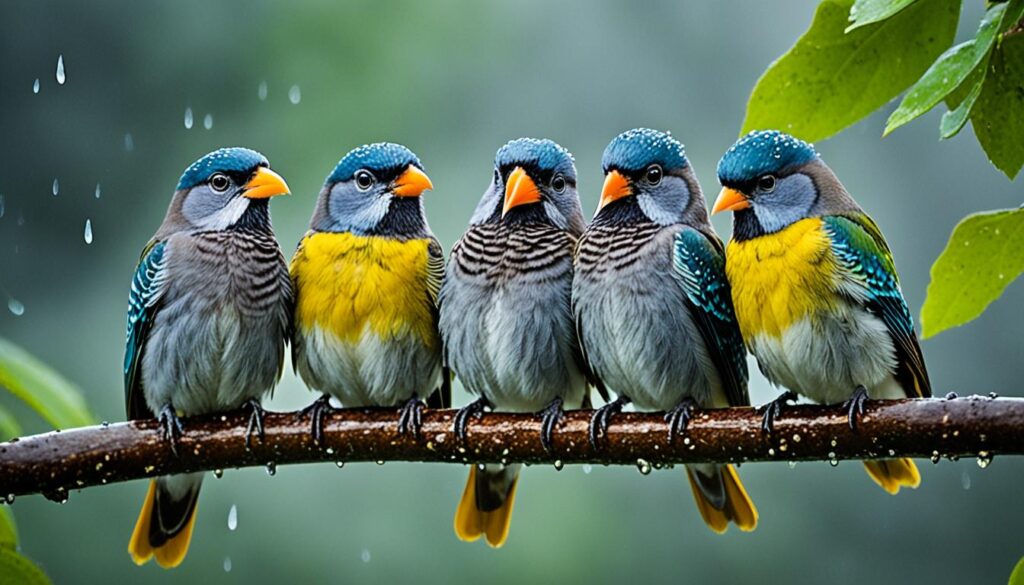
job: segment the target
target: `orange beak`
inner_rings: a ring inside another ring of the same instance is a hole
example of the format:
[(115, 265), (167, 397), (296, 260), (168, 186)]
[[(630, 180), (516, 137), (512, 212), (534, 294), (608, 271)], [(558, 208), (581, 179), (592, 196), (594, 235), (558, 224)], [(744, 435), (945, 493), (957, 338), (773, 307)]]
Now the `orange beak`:
[(432, 183), (428, 176), (420, 169), (414, 165), (410, 165), (395, 181), (391, 191), (396, 195), (403, 197), (413, 197), (420, 196), (424, 191), (433, 189)]
[(723, 188), (714, 205), (712, 211), (712, 215), (723, 211), (736, 211), (749, 208), (750, 204), (746, 196), (737, 190), (726, 187)]
[(616, 170), (612, 170), (606, 176), (602, 191), (598, 209), (604, 208), (607, 205), (619, 199), (634, 194), (627, 178)]
[(506, 184), (504, 204), (502, 215), (506, 215), (511, 208), (526, 204), (540, 202), (541, 198), (539, 190), (534, 182), (522, 167), (516, 167), (509, 175)]
[(244, 187), (243, 195), (248, 198), (253, 199), (263, 199), (281, 195), (289, 195), (290, 191), (286, 183), (282, 177), (275, 172), (265, 167), (259, 167), (255, 173)]

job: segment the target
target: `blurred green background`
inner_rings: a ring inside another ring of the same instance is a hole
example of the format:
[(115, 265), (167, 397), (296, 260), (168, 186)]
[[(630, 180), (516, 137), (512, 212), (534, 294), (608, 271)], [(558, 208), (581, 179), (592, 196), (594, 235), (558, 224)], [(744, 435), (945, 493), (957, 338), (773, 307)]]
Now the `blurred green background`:
[[(601, 185), (600, 154), (613, 135), (637, 125), (670, 130), (681, 139), (710, 199), (717, 193), (714, 164), (736, 137), (749, 92), (760, 74), (810, 23), (814, 5), (808, 2), (477, 2), (53, 2), (7, 0), (0, 9), (0, 332), (80, 384), (94, 412), (111, 421), (124, 419), (121, 373), (127, 291), (139, 251), (159, 224), (180, 172), (197, 157), (220, 146), (245, 145), (264, 152), (295, 194), (272, 202), (275, 229), (288, 255), (304, 231), (320, 184), (341, 155), (362, 142), (401, 141), (418, 153), (437, 188), (425, 197), (430, 223), (447, 250), (457, 239), (490, 177), (494, 150), (516, 136), (550, 137), (576, 153), (584, 209), (592, 214)], [(39, 497), (19, 498), (14, 506), (25, 551), (57, 582), (168, 582), (193, 578), (226, 583), (451, 581), (524, 582), (564, 580), (662, 582), (1004, 583), (1024, 548), (1020, 484), (1024, 460), (999, 457), (984, 471), (973, 461), (922, 463), (923, 486), (893, 498), (875, 487), (857, 463), (747, 464), (740, 472), (762, 515), (757, 532), (715, 535), (703, 527), (681, 469), (643, 476), (630, 467), (529, 468), (520, 486), (512, 534), (502, 551), (456, 541), (450, 522), (468, 470), (460, 465), (389, 464), (283, 466), (272, 479), (262, 469), (232, 470), (205, 485), (192, 550), (183, 566), (172, 572), (132, 565), (125, 548), (144, 494), (144, 482), (89, 489), (60, 507)], [(889, 108), (817, 147), (852, 193), (879, 222), (895, 253), (907, 298), (915, 314), (924, 298), (929, 270), (957, 220), (970, 211), (1019, 205), (1022, 180), (1010, 183), (988, 163), (969, 130), (947, 143), (937, 141), (938, 113), (879, 139)], [(1019, 394), (1023, 289), (1018, 283), (976, 322), (923, 343), (936, 392)], [(289, 371), (269, 407), (295, 409), (313, 398)], [(966, 2), (959, 39), (973, 35), (984, 3)], [(760, 404), (776, 394), (753, 368), (752, 399)], [(47, 430), (40, 420), (10, 400), (31, 432)], [(68, 80), (59, 86), (53, 72), (62, 53)], [(20, 317), (5, 307), (12, 298), (25, 305)], [(237, 506), (237, 530), (229, 530), (226, 517)], [(95, 232), (91, 245), (82, 236), (87, 219)], [(727, 237), (730, 218), (721, 217), (715, 226)], [(184, 125), (186, 107), (193, 111), (193, 128)], [(456, 405), (468, 401), (457, 387)]]

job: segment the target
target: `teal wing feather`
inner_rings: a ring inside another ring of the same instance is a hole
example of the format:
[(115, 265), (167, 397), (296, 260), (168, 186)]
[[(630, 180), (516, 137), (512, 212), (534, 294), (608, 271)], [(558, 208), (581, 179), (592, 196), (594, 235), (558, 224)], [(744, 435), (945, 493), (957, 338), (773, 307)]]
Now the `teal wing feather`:
[(898, 361), (896, 377), (909, 396), (931, 396), (930, 382), (909, 309), (901, 292), (892, 255), (877, 225), (864, 213), (830, 216), (823, 218), (825, 230), (830, 237), (832, 251), (843, 271), (844, 283), (839, 292), (865, 307), (884, 322), (894, 342)]
[(150, 418), (154, 415), (146, 403), (141, 388), (140, 366), (145, 344), (164, 289), (165, 277), (165, 242), (152, 242), (144, 250), (132, 281), (127, 318), (124, 372), (126, 407), (128, 419)]
[(745, 348), (733, 307), (730, 288), (725, 272), (724, 250), (720, 241), (714, 235), (706, 234), (691, 228), (686, 228), (676, 235), (674, 242), (674, 270), (685, 292), (691, 313), (720, 376), (730, 405), (735, 406), (745, 406), (750, 404), (748, 389), (748, 373)]
[[(435, 238), (431, 238), (428, 248), (427, 279), (427, 294), (433, 310), (433, 317), (436, 328), (439, 317), (440, 299), (439, 294), (444, 274), (444, 268), (445, 264), (443, 248)], [(441, 385), (427, 400), (428, 406), (432, 408), (449, 408), (451, 404), (451, 389), (452, 375), (449, 367), (445, 363), (442, 367), (441, 380)]]

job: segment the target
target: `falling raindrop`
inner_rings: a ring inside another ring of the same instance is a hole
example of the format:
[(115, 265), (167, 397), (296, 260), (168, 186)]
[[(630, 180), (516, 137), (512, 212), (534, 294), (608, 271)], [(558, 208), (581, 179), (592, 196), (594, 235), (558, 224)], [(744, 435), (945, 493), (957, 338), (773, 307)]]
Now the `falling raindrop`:
[(84, 230), (84, 240), (86, 244), (91, 244), (93, 241), (93, 232), (92, 228), (91, 219), (86, 219)]
[(589, 475), (592, 471), (592, 465), (588, 464), (584, 464), (583, 466), (582, 464), (582, 469), (583, 473)]
[(186, 129), (191, 129), (193, 126), (193, 113), (191, 108), (187, 107), (184, 114), (184, 125)]
[(371, 559), (371, 555), (370, 551), (366, 548), (363, 548), (360, 554), (360, 557), (363, 563), (369, 563)]
[(970, 476), (966, 470), (963, 470), (961, 477), (961, 484), (964, 490), (969, 490), (971, 487), (971, 480)]
[(276, 462), (270, 461), (265, 466), (267, 474), (272, 477), (276, 475)]
[(126, 133), (124, 136), (124, 146), (125, 150), (130, 152), (134, 150), (134, 143), (133, 138), (131, 133)]
[(237, 528), (237, 506), (234, 504), (231, 505), (227, 519), (227, 526), (230, 531), (235, 531)]
[(289, 90), (289, 99), (292, 104), (299, 104), (301, 100), (301, 88), (297, 85), (293, 85)]
[(54, 178), (52, 185), (52, 192), (53, 196), (57, 196), (59, 192), (59, 182), (58, 178)]
[(980, 451), (977, 456), (977, 463), (980, 468), (985, 469), (991, 464), (993, 457), (991, 453), (987, 451)]
[(16, 316), (20, 316), (24, 314), (25, 310), (23, 303), (13, 297), (8, 299), (8, 308), (11, 313)]
[(0, 218), (2, 218), (5, 212), (5, 204), (4, 197), (1, 193), (0, 196)]
[(64, 62), (62, 53), (60, 54), (58, 60), (56, 68), (56, 80), (59, 84), (63, 85), (66, 79)]
[(260, 101), (265, 101), (268, 93), (268, 88), (266, 80), (261, 81), (258, 87), (258, 97)]
[(101, 188), (99, 183), (97, 183), (95, 190), (95, 199), (99, 199), (101, 195)]
[(38, 94), (40, 89), (40, 81), (37, 77), (34, 81), (33, 86), (33, 92), (34, 94)]
[(213, 125), (213, 115), (208, 113), (204, 118), (203, 123), (205, 129), (210, 130)]
[(215, 469), (213, 470), (213, 474), (217, 480), (222, 478), (224, 473), (223, 469)]
[(225, 557), (223, 563), (223, 568), (225, 572), (230, 572), (232, 569), (232, 561), (230, 557)]
[(643, 475), (650, 475), (652, 468), (651, 464), (647, 461), (643, 459), (637, 459), (636, 464), (638, 471)]

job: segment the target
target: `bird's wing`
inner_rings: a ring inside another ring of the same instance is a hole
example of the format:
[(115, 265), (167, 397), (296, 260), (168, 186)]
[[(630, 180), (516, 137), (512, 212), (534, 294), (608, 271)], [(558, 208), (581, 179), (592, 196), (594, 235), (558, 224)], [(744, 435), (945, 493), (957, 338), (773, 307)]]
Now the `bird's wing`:
[[(439, 319), (440, 299), (440, 290), (444, 275), (445, 267), (445, 262), (443, 249), (437, 239), (432, 237), (428, 245), (427, 276), (426, 282), (428, 298), (433, 308), (432, 315), (436, 327)], [(451, 384), (452, 378), (450, 369), (444, 359), (441, 375), (441, 385), (427, 400), (428, 406), (435, 408), (449, 408), (451, 404)]]
[(165, 267), (165, 253), (166, 242), (151, 241), (143, 251), (132, 281), (127, 317), (124, 371), (126, 410), (129, 419), (150, 418), (154, 416), (145, 401), (141, 386), (140, 366), (145, 344), (159, 305), (159, 301), (165, 289), (166, 272)]
[(931, 397), (930, 383), (914, 328), (911, 314), (901, 292), (892, 255), (879, 229), (872, 219), (862, 213), (823, 217), (824, 227), (831, 240), (831, 249), (840, 266), (841, 276), (840, 293), (861, 305), (884, 322), (895, 345), (898, 363), (896, 377), (909, 396)]
[(745, 406), (750, 404), (747, 382), (748, 376), (745, 348), (733, 307), (730, 288), (725, 272), (724, 252), (721, 242), (715, 237), (691, 228), (685, 228), (674, 237), (673, 261), (674, 272), (686, 295), (688, 307), (721, 379), (729, 404), (733, 406)]

